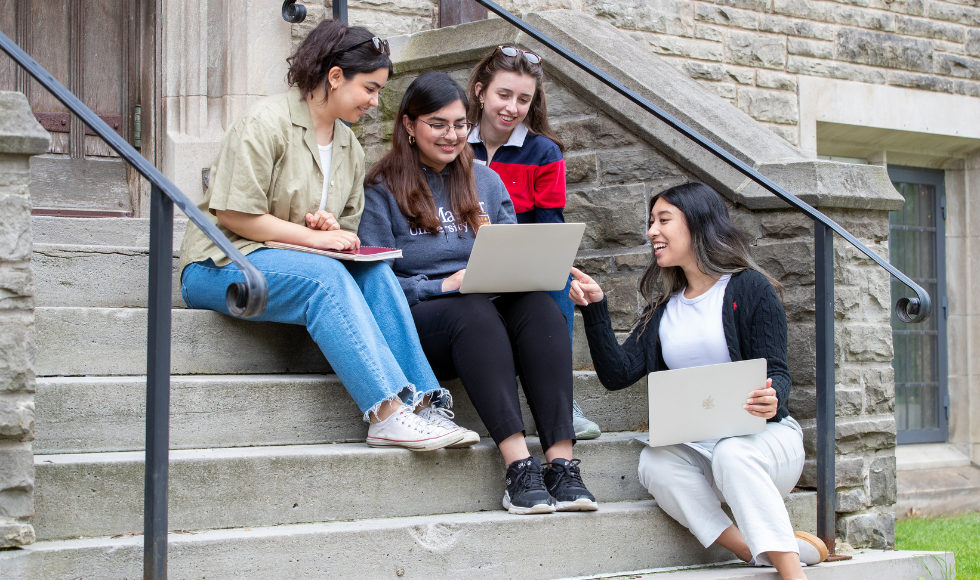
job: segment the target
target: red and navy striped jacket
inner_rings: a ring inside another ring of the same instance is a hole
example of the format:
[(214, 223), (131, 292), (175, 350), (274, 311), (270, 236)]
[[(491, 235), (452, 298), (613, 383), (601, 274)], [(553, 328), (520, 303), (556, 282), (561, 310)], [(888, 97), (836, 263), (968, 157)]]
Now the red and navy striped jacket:
[[(566, 170), (564, 158), (558, 146), (547, 137), (530, 132), (525, 124), (521, 123), (515, 128), (508, 141), (500, 146), (489, 165), (502, 179), (512, 200), (519, 223), (564, 223), (563, 211), (566, 201)], [(471, 132), (468, 140), (479, 163), (487, 164), (487, 150), (479, 136), (479, 123)]]

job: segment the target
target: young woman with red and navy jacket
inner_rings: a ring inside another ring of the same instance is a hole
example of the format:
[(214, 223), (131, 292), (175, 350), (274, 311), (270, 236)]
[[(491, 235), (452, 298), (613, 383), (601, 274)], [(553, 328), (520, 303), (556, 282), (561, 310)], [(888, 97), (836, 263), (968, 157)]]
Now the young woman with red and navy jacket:
[[(564, 209), (566, 201), (566, 170), (562, 142), (549, 125), (546, 96), (542, 86), (543, 74), (540, 55), (512, 46), (499, 46), (473, 68), (467, 83), (468, 118), (477, 122), (468, 139), (477, 162), (487, 165), (498, 174), (505, 185), (513, 203), (518, 223), (564, 223)], [(598, 426), (583, 415), (578, 405), (573, 402), (575, 430), (578, 439), (591, 439), (599, 436), (601, 432)], [(566, 319), (570, 340), (572, 339), (574, 306), (568, 298), (569, 285), (565, 289), (548, 293), (555, 299)]]

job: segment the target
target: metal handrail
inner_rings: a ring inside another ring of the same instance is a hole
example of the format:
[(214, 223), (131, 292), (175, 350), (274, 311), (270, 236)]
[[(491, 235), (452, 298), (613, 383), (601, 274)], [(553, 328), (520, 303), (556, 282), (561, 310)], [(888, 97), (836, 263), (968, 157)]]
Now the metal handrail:
[(144, 533), (144, 578), (164, 580), (167, 576), (170, 377), (173, 234), (173, 208), (175, 203), (243, 272), (246, 281), (230, 284), (226, 292), (226, 304), (232, 314), (245, 318), (256, 317), (264, 311), (269, 296), (265, 278), (193, 203), (155, 167), (47, 71), (4, 34), (0, 31), (0, 48), (88, 126), (127, 162), (151, 183), (150, 242), (148, 299), (146, 436), (145, 447)]
[(927, 292), (903, 273), (866, 246), (836, 222), (775, 183), (687, 125), (645, 98), (597, 68), (521, 19), (515, 16), (491, 0), (474, 0), (592, 76), (656, 117), (720, 159), (762, 187), (775, 195), (815, 221), (826, 225), (916, 293), (917, 298), (902, 298), (896, 305), (896, 313), (905, 323), (916, 323), (924, 321), (931, 313), (931, 300)]
[(850, 556), (835, 556), (836, 517), (835, 500), (836, 485), (835, 466), (836, 422), (835, 383), (833, 237), (835, 232), (916, 293), (916, 298), (899, 298), (895, 307), (897, 317), (908, 324), (925, 321), (931, 312), (931, 298), (925, 290), (858, 240), (836, 222), (790, 193), (661, 108), (597, 68), (521, 19), (515, 16), (491, 0), (474, 0), (489, 10), (671, 127), (791, 206), (814, 220), (816, 381), (817, 393), (817, 470), (817, 533), (826, 544), (833, 559), (846, 559)]

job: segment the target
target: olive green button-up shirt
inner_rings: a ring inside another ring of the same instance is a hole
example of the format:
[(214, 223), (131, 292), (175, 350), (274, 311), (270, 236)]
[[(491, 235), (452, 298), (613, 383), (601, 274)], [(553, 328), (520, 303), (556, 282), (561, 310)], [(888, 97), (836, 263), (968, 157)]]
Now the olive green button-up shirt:
[[(252, 214), (269, 214), (290, 222), (305, 225), (305, 215), (316, 211), (320, 205), (324, 178), (311, 115), (306, 101), (302, 100), (300, 90), (294, 87), (287, 92), (265, 98), (254, 104), (223, 137), (219, 153), (211, 168), (209, 189), (198, 206), (244, 255), (264, 247), (262, 243), (240, 237), (217, 222), (216, 211), (229, 210)], [(326, 210), (336, 216), (342, 229), (356, 233), (364, 206), (363, 182), (365, 175), (364, 153), (350, 128), (338, 119), (334, 126), (333, 149), (328, 185)], [(232, 262), (199, 228), (189, 223), (181, 248), (180, 271), (188, 264), (212, 258), (219, 267)]]

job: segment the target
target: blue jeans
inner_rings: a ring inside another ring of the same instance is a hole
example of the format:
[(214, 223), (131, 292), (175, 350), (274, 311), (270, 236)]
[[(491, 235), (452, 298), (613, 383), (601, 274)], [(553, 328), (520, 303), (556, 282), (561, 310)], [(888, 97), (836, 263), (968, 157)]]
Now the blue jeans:
[[(421, 348), (414, 321), (403, 292), (390, 267), (385, 262), (343, 262), (327, 257), (287, 250), (263, 249), (248, 254), (248, 259), (265, 275), (269, 290), (268, 306), (261, 315), (250, 320), (304, 325), (364, 415), (364, 420), (384, 402), (396, 398), (414, 407), (426, 395), (432, 394), (435, 406), (451, 406), (451, 397), (439, 384)], [(226, 314), (225, 293), (230, 283), (245, 280), (240, 269), (233, 264), (218, 268), (211, 259), (188, 265), (182, 273), (181, 295), (190, 308), (210, 309)]]
[(566, 319), (569, 334), (570, 344), (573, 342), (574, 314), (574, 304), (569, 297), (570, 289), (570, 285), (573, 278), (570, 275), (564, 289), (559, 291), (548, 291), (547, 293), (555, 300)]

